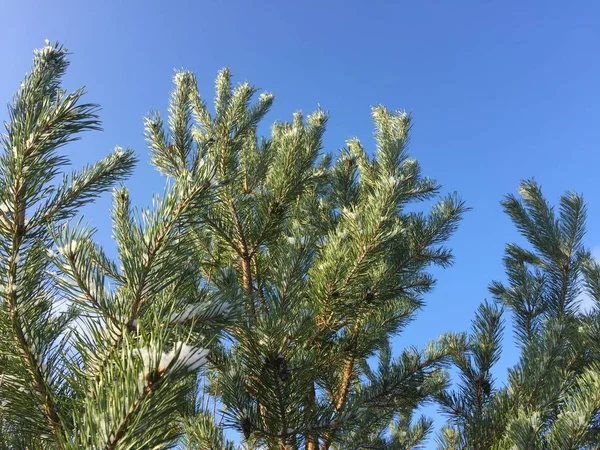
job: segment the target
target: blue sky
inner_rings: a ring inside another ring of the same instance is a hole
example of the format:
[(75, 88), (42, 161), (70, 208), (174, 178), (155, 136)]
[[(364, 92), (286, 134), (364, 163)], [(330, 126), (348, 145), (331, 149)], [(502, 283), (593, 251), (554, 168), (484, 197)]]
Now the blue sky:
[[(64, 42), (73, 53), (67, 86), (87, 85), (89, 101), (101, 103), (104, 132), (89, 134), (69, 149), (76, 166), (99, 158), (117, 145), (135, 148), (142, 160), (129, 184), (137, 204), (149, 204), (151, 193), (162, 191), (162, 180), (148, 164), (141, 119), (151, 108), (166, 109), (174, 68), (186, 68), (196, 72), (202, 94), (211, 100), (215, 73), (224, 66), (231, 67), (236, 81), (248, 81), (276, 95), (276, 103), (267, 120), (288, 119), (294, 110), (313, 111), (319, 104), (331, 113), (325, 149), (336, 152), (350, 136), (357, 136), (373, 149), (369, 106), (380, 103), (392, 108), (412, 111), (414, 122), (410, 152), (421, 162), (425, 174), (437, 178), (447, 192), (457, 190), (471, 208), (451, 244), (457, 257), (455, 267), (439, 273), (438, 285), (418, 319), (396, 340), (398, 349), (407, 344), (423, 344), (445, 330), (466, 330), (476, 308), (487, 295), (487, 284), (493, 279), (503, 279), (501, 260), (505, 243), (519, 238), (498, 203), (506, 193), (515, 192), (520, 179), (535, 176), (553, 202), (566, 189), (583, 192), (589, 204), (587, 244), (600, 252), (600, 192), (598, 185), (600, 126), (600, 3), (593, 1), (560, 2), (556, 1), (352, 1), (306, 0), (302, 2), (221, 0), (89, 2), (85, 1), (3, 2), (0, 31), (0, 99), (7, 103), (30, 65), (32, 49), (41, 46), (45, 39)], [(109, 198), (85, 214), (99, 229), (99, 238), (109, 244)], [(514, 362), (515, 353), (508, 347), (499, 369)], [(6, 120), (6, 109), (1, 109), (0, 118)]]

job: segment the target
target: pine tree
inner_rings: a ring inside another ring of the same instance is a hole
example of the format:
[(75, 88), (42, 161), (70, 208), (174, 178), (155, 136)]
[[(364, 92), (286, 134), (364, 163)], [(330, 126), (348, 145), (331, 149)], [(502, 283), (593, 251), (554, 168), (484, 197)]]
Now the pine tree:
[[(193, 259), (198, 268), (207, 295), (219, 295), (228, 299), (228, 310), (238, 318), (226, 328), (228, 338), (211, 353), (206, 395), (215, 396), (222, 408), (224, 425), (238, 431), (249, 448), (305, 449), (354, 448), (400, 448), (420, 442), (432, 427), (426, 419), (410, 422), (415, 408), (445, 386), (446, 378), (440, 368), (447, 359), (447, 345), (460, 346), (460, 337), (448, 336), (420, 351), (411, 347), (392, 359), (389, 340), (403, 330), (423, 304), (422, 296), (432, 288), (435, 280), (427, 270), (430, 265), (449, 266), (453, 257), (445, 245), (466, 208), (456, 196), (445, 197), (426, 212), (415, 212), (417, 204), (433, 199), (440, 189), (435, 181), (422, 176), (418, 163), (407, 155), (410, 115), (378, 106), (372, 109), (377, 150), (371, 159), (358, 139), (351, 139), (335, 159), (321, 148), (328, 116), (320, 109), (307, 116), (297, 112), (291, 121), (274, 124), (270, 138), (260, 137), (257, 128), (273, 102), (273, 95), (263, 93), (253, 102), (257, 89), (246, 83), (233, 88), (229, 70), (218, 74), (213, 112), (199, 95), (193, 73), (178, 72), (169, 109), (170, 134), (164, 130), (163, 119), (156, 113), (146, 119), (146, 132), (154, 163), (163, 175), (173, 179), (198, 167), (198, 160), (188, 156), (197, 152), (203, 164), (215, 167), (215, 198), (185, 230), (193, 236)], [(193, 448), (230, 448), (205, 403), (200, 402), (187, 419), (187, 445)], [(193, 319), (197, 306), (192, 302), (181, 320)], [(387, 436), (390, 423), (395, 431)]]
[[(452, 264), (452, 254), (445, 246), (466, 207), (454, 194), (427, 208), (440, 189), (435, 181), (422, 176), (418, 163), (407, 155), (410, 115), (373, 107), (376, 150), (371, 158), (358, 139), (350, 139), (335, 159), (321, 149), (327, 116), (321, 109), (306, 117), (297, 112), (291, 122), (274, 124), (270, 138), (259, 137), (258, 128), (274, 99), (267, 93), (252, 102), (258, 90), (246, 83), (233, 88), (227, 69), (218, 74), (213, 112), (201, 99), (193, 73), (176, 72), (167, 125), (156, 112), (144, 120), (153, 164), (168, 179), (163, 195), (155, 197), (152, 208), (133, 208), (126, 187), (117, 185), (131, 173), (136, 159), (131, 151), (118, 148), (106, 158), (69, 175), (62, 173), (69, 160), (58, 151), (84, 131), (100, 129), (96, 105), (82, 103), (83, 89), (67, 95), (59, 83), (68, 65), (67, 51), (59, 45), (47, 45), (35, 54), (33, 67), (10, 106), (0, 163), (0, 448), (134, 449), (176, 446), (199, 449), (233, 449), (224, 429), (237, 429), (248, 448), (308, 449), (411, 448), (420, 445), (432, 430), (431, 420), (414, 417), (416, 408), (443, 391), (449, 381), (443, 368), (451, 355), (465, 354), (463, 337), (446, 335), (422, 349), (409, 348), (392, 357), (391, 340), (414, 318), (435, 281), (427, 268)], [(78, 218), (81, 207), (113, 189), (112, 221), (118, 259), (114, 262), (94, 240), (95, 230)], [(591, 291), (600, 285), (597, 265), (581, 263)], [(496, 333), (483, 317), (475, 339), (496, 339)], [(599, 327), (589, 318), (590, 340)]]
[[(565, 193), (556, 212), (532, 180), (520, 185), (521, 199), (509, 195), (502, 204), (529, 246), (508, 244), (504, 261), (508, 283), (493, 282), (489, 288), (494, 300), (479, 306), (469, 336), (447, 334), (420, 350), (410, 347), (394, 358), (390, 342), (415, 316), (435, 281), (428, 267), (451, 265), (453, 255), (445, 245), (467, 208), (454, 194), (427, 208), (441, 187), (422, 175), (418, 163), (407, 155), (411, 116), (379, 106), (372, 109), (376, 147), (372, 158), (358, 139), (351, 139), (335, 158), (321, 148), (328, 116), (321, 110), (273, 126), (270, 137), (259, 137), (258, 129), (274, 99), (246, 83), (233, 88), (229, 71), (219, 72), (213, 111), (201, 98), (193, 73), (176, 72), (166, 126), (158, 112), (144, 119), (153, 164), (167, 179), (163, 195), (155, 197), (151, 208), (135, 209), (122, 182), (132, 173), (136, 160), (133, 151), (118, 149), (96, 163), (67, 175), (68, 160), (59, 150), (85, 131), (99, 130), (98, 105), (83, 103), (84, 89), (66, 93), (60, 83), (68, 65), (66, 49), (48, 43), (34, 55), (33, 66), (10, 105), (0, 157), (0, 449), (114, 449), (177, 448), (233, 450), (226, 429), (238, 430), (247, 448), (305, 449), (416, 449), (432, 431), (432, 420), (414, 415), (419, 406), (435, 397), (450, 420), (437, 437), (440, 449), (593, 449), (600, 443), (600, 266), (584, 245), (586, 209), (581, 195)], [(95, 229), (81, 221), (81, 208), (113, 189), (113, 231), (118, 258), (114, 262), (94, 240)], [(500, 359), (505, 311), (509, 311), (521, 356), (502, 387), (493, 379), (493, 367)], [(457, 390), (450, 390), (446, 365), (452, 360), (460, 375)], [(577, 308), (582, 294), (595, 303), (589, 312)]]
[[(61, 87), (61, 78), (68, 66), (67, 52), (61, 45), (48, 45), (35, 52), (33, 66), (10, 105), (0, 163), (0, 449), (126, 449), (165, 448), (180, 438), (184, 430), (182, 418), (195, 391), (197, 370), (206, 364), (207, 346), (216, 339), (225, 322), (220, 294), (204, 297), (203, 283), (192, 270), (192, 233), (199, 213), (213, 201), (211, 192), (214, 169), (194, 154), (184, 156), (196, 159), (193, 168), (174, 173), (162, 197), (156, 197), (152, 209), (137, 210), (132, 207), (125, 187), (115, 188), (112, 216), (119, 261), (112, 261), (94, 241), (94, 229), (75, 220), (79, 209), (113, 187), (131, 173), (136, 159), (132, 151), (119, 148), (98, 162), (60, 178), (69, 160), (58, 151), (85, 131), (99, 129), (98, 106), (82, 102), (83, 88), (67, 94)], [(182, 319), (182, 312), (192, 297), (196, 303), (191, 325)], [(175, 139), (182, 137), (178, 123), (171, 124)]]
[[(504, 262), (509, 285), (493, 282), (489, 288), (496, 301), (511, 312), (518, 348), (522, 351), (519, 363), (509, 371), (506, 386), (496, 388), (490, 370), (500, 357), (502, 328), (502, 311), (498, 306), (486, 303), (480, 307), (474, 322), (468, 351), (455, 353), (455, 362), (461, 377), (458, 391), (443, 393), (439, 399), (444, 411), (449, 415), (451, 423), (440, 436), (439, 449), (548, 449), (557, 450), (597, 448), (600, 435), (600, 333), (600, 267), (584, 246), (586, 208), (581, 196), (568, 192), (561, 197), (558, 214), (545, 198), (539, 186), (534, 181), (526, 181), (520, 186), (521, 200), (509, 195), (503, 203), (505, 210), (529, 244), (528, 249), (512, 243), (507, 246)], [(596, 305), (590, 312), (582, 312), (578, 307), (581, 294), (590, 296)]]

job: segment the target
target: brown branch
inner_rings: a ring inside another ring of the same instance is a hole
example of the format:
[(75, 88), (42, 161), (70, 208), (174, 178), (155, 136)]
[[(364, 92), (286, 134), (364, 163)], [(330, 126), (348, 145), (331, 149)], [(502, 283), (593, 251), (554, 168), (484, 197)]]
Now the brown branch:
[(342, 376), (336, 401), (335, 410), (335, 414), (339, 413), (343, 406), (346, 400), (349, 393), (351, 384), (355, 358), (353, 354), (351, 354), (345, 359), (342, 371)]
[(240, 257), (241, 261), (243, 288), (249, 298), (249, 308), (254, 319), (256, 315), (256, 310), (253, 297), (254, 290), (253, 286), (252, 265), (252, 254), (250, 253), (248, 244), (240, 218), (232, 198), (229, 197), (228, 202), (229, 208), (234, 220), (235, 227), (240, 241), (240, 247), (234, 248)]
[[(333, 399), (336, 401), (334, 410), (336, 415), (341, 411), (348, 397), (350, 391), (350, 387), (354, 370), (355, 357), (352, 351), (345, 360), (342, 370), (342, 375), (337, 396), (338, 397)], [(321, 445), (321, 450), (328, 450), (330, 446), (336, 427), (333, 427), (331, 431), (327, 433), (323, 442)]]
[[(32, 378), (34, 387), (40, 396), (42, 401), (43, 410), (47, 420), (53, 431), (56, 445), (58, 449), (62, 449), (63, 447), (59, 437), (61, 434), (61, 421), (57, 411), (56, 406), (47, 386), (44, 377), (40, 370), (35, 357), (30, 351), (30, 347), (20, 326), (19, 320), (14, 312), (12, 314), (13, 329), (15, 333), (19, 352), (26, 367)], [(16, 296), (13, 292), (11, 302), (16, 301)]]
[(41, 371), (36, 357), (31, 350), (31, 347), (23, 331), (23, 327), (18, 315), (18, 306), (19, 302), (18, 291), (18, 279), (16, 259), (25, 236), (26, 231), (25, 224), (25, 212), (26, 208), (24, 196), (25, 187), (21, 179), (17, 177), (14, 192), (15, 219), (13, 223), (13, 236), (7, 278), (10, 289), (8, 301), (12, 326), (15, 334), (17, 347), (23, 362), (32, 379), (33, 386), (40, 396), (45, 417), (53, 432), (54, 439), (58, 449), (62, 449), (63, 445), (59, 437), (61, 433), (61, 420), (57, 412), (57, 408)]
[(305, 432), (306, 450), (318, 450), (318, 437), (313, 433), (312, 429), (314, 422), (314, 418), (316, 403), (316, 394), (314, 386), (314, 383), (311, 383), (309, 389), (307, 399), (307, 409), (306, 411), (308, 416), (307, 419), (310, 427), (309, 431)]
[(251, 258), (255, 269), (255, 276), (257, 287), (257, 293), (261, 303), (263, 309), (268, 312), (268, 307), (265, 299), (263, 286), (263, 282), (259, 276), (258, 261), (256, 253), (253, 253)]
[(241, 260), (243, 281), (243, 286), (245, 291), (247, 295), (252, 296), (254, 288), (253, 287), (253, 279), (251, 265), (251, 261), (246, 252), (242, 254)]
[(146, 383), (139, 398), (132, 405), (116, 431), (114, 438), (107, 443), (106, 450), (114, 450), (116, 449), (127, 432), (138, 410), (146, 398), (159, 386), (161, 379), (157, 380), (159, 381)]

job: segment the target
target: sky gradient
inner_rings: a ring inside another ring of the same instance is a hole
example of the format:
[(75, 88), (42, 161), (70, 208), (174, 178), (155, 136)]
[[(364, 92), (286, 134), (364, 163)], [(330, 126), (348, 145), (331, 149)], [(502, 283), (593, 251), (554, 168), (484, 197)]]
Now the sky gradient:
[[(143, 117), (150, 109), (166, 110), (174, 68), (188, 68), (196, 73), (203, 98), (212, 100), (214, 79), (220, 67), (231, 67), (235, 82), (248, 81), (275, 94), (276, 101), (265, 125), (279, 119), (289, 119), (296, 109), (308, 113), (320, 106), (331, 113), (324, 149), (335, 153), (349, 137), (358, 136), (367, 148), (373, 149), (370, 107), (378, 103), (412, 112), (414, 122), (409, 153), (421, 162), (424, 174), (440, 181), (444, 192), (457, 191), (471, 208), (451, 244), (457, 260), (451, 269), (436, 272), (439, 280), (435, 292), (427, 296), (425, 309), (403, 335), (396, 339), (396, 351), (408, 344), (421, 345), (445, 331), (467, 330), (475, 308), (486, 296), (490, 280), (504, 280), (501, 260), (506, 241), (521, 241), (498, 202), (508, 193), (515, 192), (520, 179), (535, 177), (554, 204), (566, 189), (584, 193), (589, 204), (587, 245), (600, 255), (600, 192), (598, 185), (600, 126), (600, 3), (593, 1), (560, 2), (556, 1), (362, 1), (306, 0), (302, 2), (233, 0), (88, 2), (84, 1), (20, 2), (4, 0), (0, 22), (0, 101), (7, 103), (30, 65), (32, 50), (43, 45), (45, 39), (63, 42), (74, 55), (65, 83), (70, 88), (87, 85), (87, 100), (102, 104), (103, 132), (90, 133), (68, 149), (75, 166), (101, 158), (116, 145), (135, 148), (141, 161), (129, 183), (135, 204), (149, 205), (152, 193), (162, 192), (164, 182), (149, 165), (143, 137)], [(98, 228), (99, 240), (110, 246), (109, 196), (86, 210), (86, 218)], [(515, 351), (508, 347), (498, 368), (500, 378), (506, 366), (515, 362)], [(6, 108), (2, 108), (0, 119), (7, 120)], [(513, 342), (507, 329), (507, 343)]]

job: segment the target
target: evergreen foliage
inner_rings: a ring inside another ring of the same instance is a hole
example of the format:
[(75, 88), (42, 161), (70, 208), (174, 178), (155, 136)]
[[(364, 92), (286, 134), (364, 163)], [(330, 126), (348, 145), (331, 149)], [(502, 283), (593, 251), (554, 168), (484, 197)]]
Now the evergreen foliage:
[[(440, 436), (439, 449), (595, 449), (599, 446), (600, 406), (600, 342), (598, 333), (600, 321), (599, 266), (584, 245), (586, 209), (582, 196), (568, 192), (561, 197), (558, 212), (545, 199), (539, 186), (534, 181), (525, 181), (520, 187), (521, 199), (509, 195), (503, 203), (504, 209), (529, 244), (528, 248), (513, 244), (507, 246), (504, 260), (508, 284), (493, 282), (489, 290), (500, 305), (482, 304), (475, 319), (467, 353), (456, 353), (455, 360), (461, 378), (458, 390), (442, 394), (439, 401), (452, 421)], [(490, 370), (500, 357), (502, 328), (502, 307), (508, 308), (512, 316), (517, 344), (521, 350), (520, 362), (509, 371), (506, 386), (496, 387)], [(589, 296), (595, 306), (589, 311), (582, 311), (579, 307), (582, 295)]]
[[(506, 450), (511, 449), (598, 449), (600, 438), (600, 266), (584, 245), (586, 209), (581, 196), (566, 192), (555, 211), (532, 180), (520, 185), (521, 199), (509, 195), (502, 205), (529, 245), (508, 244), (504, 261), (508, 281), (490, 284), (493, 301), (480, 304), (469, 334), (445, 334), (423, 348), (392, 349), (391, 342), (414, 318), (434, 284), (431, 266), (449, 267), (453, 256), (446, 244), (467, 208), (456, 195), (439, 198), (440, 185), (421, 174), (419, 164), (407, 154), (411, 115), (377, 106), (372, 109), (375, 147), (371, 153), (354, 137), (335, 155), (322, 150), (328, 114), (321, 110), (274, 124), (268, 138), (257, 132), (274, 99), (245, 82), (234, 87), (228, 69), (218, 73), (213, 108), (200, 95), (192, 72), (176, 72), (166, 122), (157, 111), (144, 118), (145, 132), (152, 163), (167, 181), (150, 208), (135, 208), (123, 183), (137, 162), (132, 151), (119, 148), (98, 162), (67, 175), (68, 160), (59, 150), (85, 132), (100, 129), (97, 105), (83, 102), (83, 88), (67, 94), (60, 84), (69, 62), (63, 46), (49, 44), (35, 52), (33, 66), (9, 107), (0, 157), (0, 449), (129, 449), (182, 448), (202, 450), (233, 450), (232, 430), (243, 440), (242, 449), (419, 449), (433, 432), (433, 420), (416, 416), (421, 405), (436, 400), (449, 420), (437, 437), (438, 449)], [(94, 239), (95, 229), (81, 220), (81, 208), (111, 189), (116, 261)], [(494, 365), (500, 360), (507, 313), (522, 356), (503, 386), (494, 379)], [(583, 294), (596, 304), (589, 312), (578, 308)], [(458, 384), (451, 388), (450, 363), (459, 371)]]
[(154, 448), (172, 444), (182, 434), (181, 415), (195, 386), (195, 374), (206, 362), (206, 350), (199, 347), (215, 337), (221, 327), (209, 304), (219, 299), (201, 298), (203, 324), (186, 325), (170, 319), (189, 297), (197, 298), (201, 281), (184, 270), (190, 259), (191, 224), (211, 200), (211, 182), (213, 171), (207, 164), (181, 173), (168, 185), (163, 196), (156, 198), (152, 209), (137, 211), (131, 207), (126, 188), (114, 189), (113, 224), (120, 262), (113, 262), (93, 240), (94, 229), (70, 222), (80, 208), (130, 175), (136, 159), (131, 151), (118, 148), (103, 160), (57, 180), (68, 160), (56, 150), (77, 138), (80, 132), (99, 129), (96, 105), (82, 103), (83, 89), (69, 94), (62, 90), (60, 80), (68, 65), (67, 52), (62, 46), (48, 44), (35, 53), (33, 66), (9, 108), (9, 118), (2, 141), (4, 151), (0, 157), (0, 367), (0, 447), (14, 449), (131, 449)]
[[(440, 187), (433, 180), (421, 176), (419, 164), (406, 153), (411, 118), (404, 112), (390, 112), (380, 105), (374, 108), (376, 155), (370, 159), (359, 140), (351, 139), (335, 160), (321, 150), (327, 116), (321, 109), (306, 117), (297, 112), (291, 122), (274, 124), (270, 138), (258, 138), (257, 126), (272, 105), (273, 95), (262, 93), (253, 104), (256, 89), (246, 83), (233, 88), (230, 73), (224, 69), (217, 78), (213, 113), (198, 94), (193, 74), (186, 72), (177, 73), (169, 111), (169, 133), (157, 113), (146, 119), (147, 138), (158, 170), (169, 178), (194, 169), (197, 162), (187, 156), (196, 152), (215, 168), (215, 201), (199, 213), (198, 224), (189, 228), (194, 237), (194, 257), (209, 295), (221, 295), (232, 279), (238, 288), (229, 294), (228, 306), (239, 318), (226, 328), (228, 339), (212, 353), (209, 391), (223, 403), (226, 426), (236, 429), (250, 447), (318, 449), (361, 447), (386, 440), (385, 433), (392, 422), (395, 428), (390, 445), (402, 446), (403, 440), (420, 441), (431, 427), (424, 419), (413, 426), (408, 420), (415, 408), (441, 389), (447, 380), (440, 369), (449, 354), (442, 343), (435, 343), (422, 350), (409, 349), (393, 360), (388, 341), (408, 324), (422, 305), (422, 295), (430, 290), (435, 280), (426, 270), (431, 265), (449, 266), (452, 253), (444, 246), (466, 208), (456, 196), (445, 197), (424, 213), (408, 212), (408, 206), (434, 198)], [(202, 449), (201, 441), (220, 442), (220, 434), (202, 421), (189, 438)], [(369, 367), (374, 359), (379, 361), (377, 371)], [(449, 342), (461, 339), (447, 335), (444, 340)]]

